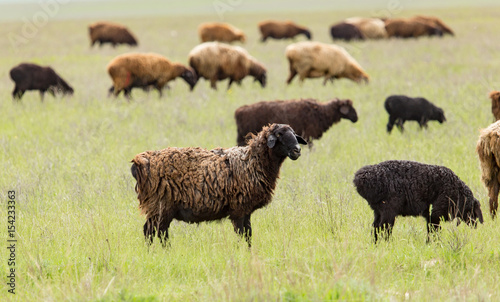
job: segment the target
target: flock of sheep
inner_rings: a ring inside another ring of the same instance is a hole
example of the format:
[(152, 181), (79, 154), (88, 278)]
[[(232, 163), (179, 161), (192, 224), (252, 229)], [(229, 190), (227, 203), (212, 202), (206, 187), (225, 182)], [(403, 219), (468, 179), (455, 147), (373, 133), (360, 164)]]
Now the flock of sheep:
[[(237, 147), (208, 150), (201, 148), (178, 148), (172, 147), (157, 151), (147, 151), (136, 155), (132, 161), (131, 173), (135, 179), (140, 208), (145, 216), (144, 234), (148, 242), (152, 242), (154, 236), (158, 236), (163, 244), (167, 243), (169, 225), (173, 219), (194, 223), (229, 218), (232, 222), (236, 233), (244, 236), (250, 247), (252, 235), (250, 217), (253, 212), (271, 201), (281, 165), (286, 158), (297, 160), (301, 153), (300, 144), (309, 146), (334, 124), (343, 118), (355, 123), (358, 117), (352, 101), (335, 99), (323, 104), (312, 99), (265, 101), (240, 107), (235, 112), (238, 135)], [(426, 217), (428, 232), (438, 229), (440, 220), (460, 219), (471, 225), (484, 222), (479, 201), (474, 197), (471, 190), (449, 168), (408, 161), (393, 160), (363, 167), (355, 173), (354, 184), (359, 194), (366, 199), (374, 212), (373, 232), (375, 241), (381, 235), (388, 239), (397, 215)], [(121, 92), (129, 99), (133, 88), (149, 89), (154, 86), (162, 96), (162, 90), (173, 79), (180, 77), (193, 89), (201, 77), (209, 81), (214, 90), (217, 82), (229, 78), (228, 89), (235, 81), (238, 85), (247, 76), (251, 76), (265, 88), (267, 75), (266, 67), (241, 47), (228, 44), (234, 41), (246, 42), (246, 35), (236, 27), (223, 23), (203, 23), (198, 28), (201, 44), (193, 48), (188, 55), (189, 66), (173, 62), (158, 54), (129, 53), (117, 56), (106, 67), (113, 84), (108, 93), (118, 96)], [(291, 72), (285, 83), (290, 84), (297, 74), (299, 79), (324, 77), (323, 85), (338, 78), (346, 78), (359, 83), (369, 81), (369, 76), (345, 49), (336, 45), (310, 41), (289, 44), (285, 51)], [(403, 38), (449, 34), (453, 35), (453, 31), (436, 17), (417, 16), (406, 19), (349, 18), (330, 27), (331, 38), (346, 40), (397, 37)], [(26, 90), (39, 90), (43, 101), (44, 92), (72, 94), (74, 89), (51, 68), (23, 62), (9, 71), (14, 84), (13, 99), (21, 99)], [(476, 148), (481, 162), (482, 179), (489, 191), (491, 216), (496, 216), (500, 186), (500, 120), (482, 131)], [(392, 95), (385, 100), (385, 108), (389, 115), (387, 130), (389, 134), (395, 124), (402, 132), (405, 121), (417, 121), (421, 127), (427, 127), (428, 120), (446, 121), (443, 110), (424, 98), (413, 98), (402, 95)], [(125, 26), (107, 22), (97, 22), (89, 26), (91, 45), (104, 43), (138, 45), (137, 39)], [(312, 39), (311, 31), (292, 22), (266, 21), (258, 24), (264, 42), (268, 39), (287, 39), (303, 34), (308, 40)], [(500, 118), (500, 92), (491, 92), (492, 111), (496, 118)]]

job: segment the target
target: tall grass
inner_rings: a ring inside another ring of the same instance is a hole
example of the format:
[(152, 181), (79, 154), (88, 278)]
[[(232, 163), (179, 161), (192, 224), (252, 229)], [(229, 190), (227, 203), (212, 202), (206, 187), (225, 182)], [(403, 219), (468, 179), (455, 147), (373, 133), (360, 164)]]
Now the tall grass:
[[(211, 15), (113, 19), (127, 24), (140, 39), (138, 49), (104, 47), (90, 49), (86, 27), (94, 19), (52, 21), (26, 45), (13, 50), (7, 39), (0, 39), (0, 133), (0, 196), (2, 205), (6, 204), (8, 190), (17, 190), (17, 295), (9, 295), (4, 281), (0, 283), (0, 299), (18, 301), (220, 301), (435, 300), (496, 300), (500, 293), (500, 226), (488, 216), (487, 192), (480, 181), (480, 172), (475, 147), (479, 131), (493, 121), (487, 93), (499, 88), (500, 48), (498, 41), (500, 14), (497, 9), (481, 8), (401, 11), (401, 17), (419, 13), (438, 15), (456, 31), (456, 37), (342, 43), (372, 77), (369, 85), (358, 85), (345, 79), (323, 86), (320, 79), (284, 85), (289, 70), (283, 52), (290, 41), (258, 42), (257, 22), (267, 18), (292, 19), (311, 28), (316, 41), (330, 42), (328, 26), (343, 18), (354, 15), (369, 15), (369, 11), (298, 13), (262, 13), (232, 14), (225, 20), (243, 29), (249, 38), (245, 48), (268, 67), (268, 87), (263, 89), (248, 79), (226, 91), (226, 82), (218, 83), (219, 91), (210, 90), (208, 81), (201, 80), (191, 94), (183, 80), (175, 80), (160, 100), (156, 92), (132, 91), (133, 100), (106, 98), (111, 82), (104, 67), (116, 55), (132, 51), (160, 53), (175, 61), (186, 63), (188, 51), (198, 43), (196, 28), (200, 22), (212, 20)], [(253, 246), (250, 251), (226, 221), (196, 225), (174, 222), (171, 227), (171, 248), (164, 249), (158, 244), (146, 246), (142, 232), (143, 218), (138, 211), (133, 179), (129, 171), (131, 158), (139, 152), (173, 146), (229, 147), (235, 145), (237, 134), (232, 112), (239, 106), (262, 100), (301, 98), (310, 97), (325, 101), (335, 97), (352, 99), (360, 117), (356, 124), (345, 120), (334, 126), (296, 161), (285, 161), (272, 204), (252, 214)], [(421, 218), (397, 218), (391, 241), (373, 245), (370, 234), (373, 212), (352, 186), (353, 173), (360, 167), (390, 159), (406, 159), (447, 166), (469, 185), (482, 204), (485, 222), (476, 229), (450, 223), (427, 245), (425, 221)], [(72, 98), (46, 98), (42, 104), (36, 92), (27, 92), (21, 102), (11, 102), (12, 83), (7, 71), (24, 60), (51, 66), (76, 89)], [(386, 134), (387, 114), (383, 108), (384, 99), (391, 94), (423, 96), (443, 108), (448, 121), (443, 125), (430, 121), (428, 130), (419, 130), (416, 123), (407, 122), (405, 133)], [(3, 205), (0, 213), (2, 234), (6, 234), (6, 211)], [(2, 23), (5, 33), (19, 28), (20, 23)], [(7, 261), (1, 260), (0, 267), (1, 274), (7, 273)], [(8, 254), (3, 248), (1, 259)]]

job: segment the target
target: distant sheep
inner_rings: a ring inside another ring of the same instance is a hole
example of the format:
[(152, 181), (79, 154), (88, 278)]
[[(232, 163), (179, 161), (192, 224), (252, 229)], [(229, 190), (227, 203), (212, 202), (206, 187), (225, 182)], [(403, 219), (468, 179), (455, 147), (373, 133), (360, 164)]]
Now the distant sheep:
[(255, 210), (263, 207), (270, 203), (282, 163), (288, 157), (295, 161), (301, 154), (300, 144), (307, 144), (302, 138), (296, 135), (289, 125), (273, 124), (265, 127), (250, 140), (248, 146), (208, 150), (200, 148), (168, 148), (158, 151), (146, 151), (135, 156), (131, 170), (133, 177), (137, 180), (136, 189), (142, 213), (146, 216), (147, 221), (144, 226), (144, 234), (147, 241), (151, 242), (156, 233), (164, 245), (168, 237), (168, 228), (173, 219), (194, 223), (217, 220), (227, 217), (232, 221), (236, 233), (245, 237), (250, 247), (252, 234), (250, 216)]
[(411, 20), (415, 20), (424, 23), (426, 23), (441, 30), (444, 34), (448, 34), (454, 37), (454, 33), (452, 29), (443, 22), (443, 21), (436, 17), (428, 16), (423, 16), (419, 15), (421, 16), (415, 16), (411, 18)]
[(199, 35), (202, 42), (216, 41), (229, 43), (235, 41), (239, 41), (243, 43), (246, 41), (246, 37), (244, 33), (239, 29), (229, 24), (225, 23), (203, 23), (199, 25), (198, 30)]
[(311, 40), (311, 34), (310, 30), (305, 27), (296, 24), (290, 21), (270, 21), (263, 21), (258, 24), (258, 26), (262, 36), (261, 41), (264, 42), (269, 38), (280, 39), (286, 39), (293, 38), (299, 34), (303, 34), (309, 40)]
[(389, 19), (385, 21), (386, 30), (389, 36), (389, 37), (406, 38), (415, 38), (423, 36), (437, 36), (441, 37), (443, 35), (443, 31), (435, 26), (431, 25), (426, 22), (422, 22), (409, 19), (400, 18), (398, 19)]
[(180, 76), (187, 83), (192, 91), (197, 81), (196, 75), (192, 69), (179, 63), (174, 63), (159, 54), (150, 53), (146, 54), (136, 53), (130, 53), (117, 56), (107, 65), (107, 70), (113, 81), (113, 85), (109, 90), (116, 96), (123, 90), (126, 97), (130, 98), (131, 89), (136, 87), (145, 88), (152, 85), (158, 90), (161, 98), (163, 87), (170, 81)]
[(497, 121), (481, 131), (479, 139), (477, 143), (476, 151), (479, 157), (482, 175), (482, 181), (488, 190), (490, 214), (495, 219), (498, 207), (498, 197), (500, 185), (500, 121)]
[(266, 76), (267, 72), (265, 67), (254, 58), (248, 54), (248, 52), (241, 47), (228, 45), (223, 43), (213, 42), (207, 42), (199, 45), (192, 49), (189, 54), (189, 64), (196, 72), (199, 77), (210, 80), (211, 88), (216, 89), (216, 82), (225, 79), (229, 77), (228, 90), (233, 82), (240, 84), (243, 79), (248, 75), (252, 76), (257, 81), (265, 88), (266, 82)]
[(74, 91), (72, 87), (55, 72), (51, 67), (47, 66), (45, 67), (30, 63), (22, 63), (10, 69), (10, 77), (15, 83), (15, 87), (12, 93), (13, 98), (20, 100), (27, 90), (39, 90), (41, 99), (43, 101), (45, 92), (49, 92), (53, 97), (57, 93), (67, 94), (72, 95)]
[(472, 192), (466, 184), (451, 170), (443, 166), (429, 165), (416, 162), (400, 160), (392, 160), (373, 165), (364, 166), (355, 173), (354, 182), (357, 191), (368, 203), (374, 212), (373, 232), (375, 243), (380, 231), (387, 231), (386, 240), (391, 234), (396, 216), (423, 216), (427, 222), (427, 229), (429, 233), (439, 228), (440, 219), (447, 221), (458, 218), (469, 224), (476, 225), (477, 221), (484, 223), (479, 201), (474, 197)]
[(347, 41), (356, 40), (364, 40), (365, 38), (361, 31), (358, 28), (358, 27), (353, 24), (342, 22), (331, 26), (330, 29), (330, 33), (333, 40), (343, 40)]
[(298, 74), (301, 82), (306, 78), (324, 77), (323, 86), (329, 80), (341, 78), (347, 78), (359, 83), (363, 81), (368, 82), (370, 78), (354, 58), (343, 48), (336, 45), (305, 41), (289, 45), (286, 49), (285, 54), (289, 62), (290, 74), (287, 80), (287, 84), (290, 84), (294, 77)]
[(344, 20), (345, 23), (352, 24), (356, 26), (361, 32), (366, 39), (384, 39), (388, 37), (387, 32), (385, 28), (385, 24), (383, 20), (376, 18), (350, 17)]
[(358, 119), (357, 113), (352, 104), (352, 100), (341, 100), (335, 99), (325, 103), (320, 103), (313, 99), (303, 99), (299, 100), (277, 101), (265, 101), (239, 107), (235, 112), (235, 118), (237, 126), (237, 143), (240, 147), (246, 144), (245, 137), (250, 133), (256, 134), (264, 125), (271, 123), (279, 123), (288, 124), (312, 146), (312, 139), (318, 139), (334, 124), (338, 123), (342, 118), (347, 119), (355, 123)]
[(427, 100), (427, 99), (420, 97), (413, 98), (402, 95), (391, 95), (385, 101), (385, 108), (389, 115), (389, 120), (387, 126), (387, 130), (390, 134), (395, 123), (402, 133), (404, 131), (403, 124), (408, 120), (419, 122), (420, 128), (425, 127), (427, 128), (427, 122), (430, 120), (435, 120), (442, 124), (446, 119), (444, 115), (444, 111)]
[(500, 120), (500, 91), (491, 91), (489, 95), (490, 98), (492, 103), (492, 112), (495, 119), (496, 120)]
[(137, 46), (138, 44), (137, 40), (127, 27), (123, 26), (124, 25), (108, 22), (96, 22), (88, 26), (91, 43), (91, 48), (97, 41), (101, 47), (105, 43), (110, 43), (114, 47), (119, 44), (127, 44), (131, 46)]

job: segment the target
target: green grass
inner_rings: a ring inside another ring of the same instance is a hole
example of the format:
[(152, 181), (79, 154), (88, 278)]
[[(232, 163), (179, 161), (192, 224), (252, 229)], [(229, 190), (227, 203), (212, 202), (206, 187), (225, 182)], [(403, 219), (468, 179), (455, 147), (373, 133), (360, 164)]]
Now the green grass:
[[(127, 24), (139, 38), (139, 48), (89, 48), (86, 25), (95, 19), (52, 20), (26, 44), (14, 49), (6, 38), (0, 40), (0, 166), (1, 231), (6, 245), (7, 190), (17, 191), (17, 295), (7, 294), (6, 282), (0, 282), (0, 301), (323, 301), (336, 300), (495, 301), (500, 295), (500, 225), (489, 217), (486, 191), (480, 181), (480, 170), (475, 148), (479, 130), (493, 122), (487, 93), (500, 87), (500, 45), (497, 40), (500, 16), (498, 8), (403, 9), (398, 17), (420, 13), (438, 15), (456, 31), (456, 37), (342, 43), (372, 77), (369, 85), (359, 85), (344, 79), (323, 87), (320, 79), (285, 86), (288, 68), (283, 52), (290, 41), (258, 42), (257, 22), (266, 18), (292, 19), (311, 27), (315, 40), (329, 42), (328, 25), (352, 15), (371, 15), (369, 10), (282, 13), (274, 12), (229, 14), (225, 20), (243, 29), (249, 38), (244, 47), (268, 67), (268, 87), (262, 89), (250, 79), (226, 92), (227, 82), (218, 83), (219, 91), (210, 90), (208, 81), (201, 80), (192, 94), (182, 80), (173, 81), (161, 100), (155, 92), (132, 91), (133, 100), (106, 98), (111, 82), (104, 67), (115, 56), (129, 51), (158, 52), (173, 60), (186, 63), (188, 53), (198, 42), (196, 27), (201, 22), (215, 19), (212, 15), (121, 18), (112, 19)], [(262, 100), (285, 99), (311, 97), (324, 101), (335, 97), (352, 99), (360, 119), (356, 124), (344, 120), (331, 129), (296, 161), (285, 160), (272, 204), (252, 214), (253, 246), (250, 251), (234, 232), (229, 221), (191, 225), (180, 222), (171, 223), (171, 248), (164, 249), (158, 244), (146, 247), (142, 232), (144, 218), (140, 215), (129, 164), (134, 155), (146, 150), (177, 146), (229, 147), (235, 145), (236, 131), (233, 114), (239, 106)], [(362, 166), (390, 159), (406, 159), (448, 166), (468, 184), (482, 204), (485, 222), (476, 229), (448, 222), (430, 244), (426, 244), (426, 228), (423, 218), (397, 218), (391, 242), (371, 243), (372, 211), (351, 185), (354, 173)], [(7, 70), (24, 60), (51, 66), (76, 89), (73, 98), (47, 98), (41, 103), (37, 92), (27, 92), (20, 104), (10, 100), (13, 87)], [(407, 122), (405, 133), (386, 134), (387, 114), (382, 105), (387, 96), (398, 93), (425, 97), (444, 109), (447, 123), (430, 122), (428, 130), (420, 131), (416, 123)], [(2, 33), (18, 32), (22, 22), (3, 22)], [(0, 273), (7, 275), (6, 248), (1, 249)]]

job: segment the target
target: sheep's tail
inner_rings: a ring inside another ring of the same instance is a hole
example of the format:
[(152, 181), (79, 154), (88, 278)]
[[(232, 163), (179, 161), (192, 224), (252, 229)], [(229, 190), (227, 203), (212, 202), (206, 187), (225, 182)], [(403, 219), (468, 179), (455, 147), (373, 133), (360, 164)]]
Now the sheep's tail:
[(500, 148), (497, 147), (500, 146), (500, 123), (494, 123), (489, 127), (482, 130), (479, 140), (478, 139), (476, 150), (478, 154), (480, 161), (482, 176), (482, 180), (484, 184), (488, 187), (492, 181), (496, 181), (499, 172), (500, 162)]

